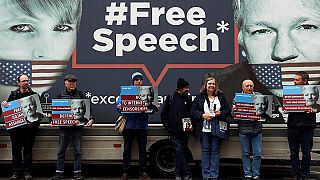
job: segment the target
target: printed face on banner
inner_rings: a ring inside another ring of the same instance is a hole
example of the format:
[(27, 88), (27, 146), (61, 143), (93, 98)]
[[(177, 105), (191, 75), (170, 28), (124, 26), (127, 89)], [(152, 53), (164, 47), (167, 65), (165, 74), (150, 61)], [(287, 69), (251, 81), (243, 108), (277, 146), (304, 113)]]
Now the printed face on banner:
[(154, 92), (153, 87), (143, 86), (145, 87), (140, 87), (140, 91), (139, 93), (140, 99), (144, 101), (146, 106), (150, 106), (153, 102), (154, 98)]
[(36, 93), (35, 95), (28, 96), (23, 98), (8, 102), (9, 107), (5, 107), (1, 106), (3, 114), (5, 124), (7, 129), (11, 129), (14, 128), (27, 124), (27, 122), (31, 122), (38, 121), (42, 120), (43, 116), (43, 112), (40, 103), (39, 97)]
[[(287, 71), (298, 71), (299, 67), (305, 68), (299, 70), (310, 71), (317, 70), (320, 64), (320, 36), (320, 2), (316, 0), (288, 0), (284, 1), (272, 0), (240, 0), (240, 7), (238, 19), (239, 33), (238, 37), (239, 43), (244, 48), (245, 54), (250, 64), (273, 64), (284, 63), (282, 64), (303, 63), (296, 67), (287, 67)], [(278, 96), (282, 96), (282, 92), (281, 88), (267, 87), (274, 94)], [(320, 73), (314, 73), (313, 78), (310, 84), (319, 84)], [(303, 66), (315, 66), (309, 69)], [(289, 75), (293, 80), (294, 73)], [(260, 75), (255, 72), (258, 77)]]
[(23, 99), (20, 100), (21, 106), (22, 109), (24, 113), (27, 117), (31, 117), (36, 114), (37, 106), (36, 102), (35, 102), (34, 98), (30, 97), (29, 98)]
[(90, 119), (90, 100), (88, 99), (52, 99), (52, 119), (51, 123), (52, 125), (61, 126), (72, 126), (76, 124), (76, 120), (80, 120), (80, 124), (77, 125), (84, 125), (85, 122), (89, 119)]
[(260, 115), (265, 114), (268, 108), (268, 100), (267, 96), (254, 96), (254, 105), (256, 112), (257, 115)]
[(136, 112), (144, 112), (149, 113), (154, 112), (158, 105), (158, 90), (156, 87), (150, 86), (121, 86), (121, 112), (125, 113)]
[[(67, 62), (70, 58), (72, 53), (75, 50), (77, 29), (80, 23), (81, 9), (81, 0), (66, 1), (60, 0), (39, 1), (35, 0), (22, 1), (16, 0), (10, 1), (0, 1), (0, 55), (0, 70), (2, 70), (0, 84), (0, 88), (12, 89), (16, 84), (16, 77), (21, 74), (28, 74), (30, 78), (30, 83), (36, 92), (40, 93), (49, 89), (60, 76), (67, 66)], [(6, 90), (0, 92), (0, 98), (5, 96)]]
[(235, 104), (233, 113), (235, 114), (234, 118), (238, 120), (249, 120), (254, 121), (252, 120), (264, 121), (270, 118), (272, 113), (271, 109), (272, 103), (272, 95), (258, 95), (250, 94), (236, 93), (234, 98)]
[(71, 101), (71, 110), (73, 114), (74, 119), (79, 119), (84, 118), (84, 116), (86, 112), (86, 105), (84, 100), (75, 99)]
[(284, 86), (284, 93), (283, 100), (284, 110), (285, 110), (289, 112), (300, 112), (311, 111), (312, 109), (316, 110), (320, 110), (319, 94), (319, 90), (320, 86), (318, 85), (306, 85), (302, 86)]
[(319, 91), (317, 86), (313, 86), (311, 85), (309, 86), (303, 86), (303, 90), (304, 98), (306, 101), (306, 105), (309, 106), (317, 104), (317, 102), (319, 98)]
[(36, 95), (29, 96), (22, 98), (19, 100), (22, 111), (27, 121), (32, 122), (40, 120), (39, 118), (42, 118), (43, 114), (42, 116), (43, 112), (40, 103), (39, 97), (36, 93)]

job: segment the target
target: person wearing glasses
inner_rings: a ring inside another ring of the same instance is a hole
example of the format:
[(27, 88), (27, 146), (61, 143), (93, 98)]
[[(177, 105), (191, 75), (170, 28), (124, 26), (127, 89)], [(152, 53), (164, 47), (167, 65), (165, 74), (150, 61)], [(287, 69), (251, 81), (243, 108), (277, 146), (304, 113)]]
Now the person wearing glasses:
[[(27, 125), (24, 125), (8, 130), (10, 137), (12, 149), (12, 153), (13, 175), (8, 179), (15, 180), (23, 177), (27, 180), (32, 180), (31, 170), (32, 162), (32, 150), (35, 138), (35, 135), (38, 130), (39, 125), (40, 121), (28, 121), (31, 119), (25, 118), (28, 123)], [(19, 87), (15, 90), (11, 92), (7, 101), (2, 101), (1, 105), (5, 107), (9, 106), (8, 102), (23, 98), (29, 96), (36, 94), (29, 86), (29, 78), (27, 74), (23, 74), (17, 77), (17, 81)], [(21, 157), (23, 153), (23, 158)]]
[[(119, 178), (122, 180), (129, 180), (129, 174), (131, 159), (131, 151), (133, 142), (136, 136), (139, 150), (139, 179), (145, 180), (149, 180), (150, 178), (146, 171), (147, 153), (146, 148), (147, 142), (148, 114), (143, 112), (141, 113), (126, 113), (125, 115), (127, 118), (126, 124), (122, 134), (123, 134), (124, 141), (123, 162), (123, 175)], [(131, 77), (132, 85), (135, 86), (141, 87), (143, 83), (143, 75), (139, 72), (134, 72)], [(117, 108), (120, 113), (121, 107), (121, 96), (118, 97), (117, 104)], [(154, 111), (150, 114), (152, 114), (156, 111)], [(155, 110), (158, 111), (158, 109)]]
[[(253, 179), (256, 180), (260, 180), (260, 168), (261, 162), (262, 140), (262, 124), (260, 121), (238, 120), (238, 125), (240, 142), (242, 149), (242, 160), (244, 175), (244, 179), (249, 180)], [(254, 92), (254, 85), (253, 81), (249, 79), (245, 79), (242, 83), (242, 94), (247, 94), (262, 95), (258, 92)], [(253, 158), (252, 162), (250, 157), (252, 153)], [(256, 114), (261, 113), (261, 112), (257, 110)], [(235, 110), (235, 106), (233, 106), (233, 110)]]

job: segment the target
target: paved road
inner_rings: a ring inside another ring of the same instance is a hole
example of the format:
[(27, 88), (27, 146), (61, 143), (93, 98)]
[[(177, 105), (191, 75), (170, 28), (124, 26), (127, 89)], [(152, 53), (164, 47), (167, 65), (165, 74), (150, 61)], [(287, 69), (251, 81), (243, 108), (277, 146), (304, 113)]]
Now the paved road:
[[(121, 172), (121, 165), (94, 165), (83, 165), (83, 173), (88, 180), (110, 180), (119, 179)], [(280, 166), (276, 165), (263, 165), (261, 174), (264, 180), (290, 180), (290, 167), (283, 165)], [(220, 171), (220, 180), (238, 180), (242, 179), (242, 167), (238, 165), (226, 164), (222, 164)], [(54, 174), (55, 166), (54, 164), (43, 164), (39, 165), (34, 165), (34, 180), (46, 180), (50, 178)], [(8, 179), (11, 174), (11, 165), (6, 165), (0, 164), (0, 180), (4, 179)], [(312, 166), (312, 176), (310, 180), (320, 180), (320, 166)], [(201, 170), (199, 166), (192, 166), (193, 175), (195, 180), (201, 180)], [(66, 164), (66, 180), (72, 179), (72, 164)], [(155, 177), (151, 172), (150, 174), (154, 180), (166, 180), (160, 177)], [(138, 172), (138, 167), (134, 166), (132, 170), (134, 172)], [(132, 178), (136, 179), (139, 177), (135, 176)]]

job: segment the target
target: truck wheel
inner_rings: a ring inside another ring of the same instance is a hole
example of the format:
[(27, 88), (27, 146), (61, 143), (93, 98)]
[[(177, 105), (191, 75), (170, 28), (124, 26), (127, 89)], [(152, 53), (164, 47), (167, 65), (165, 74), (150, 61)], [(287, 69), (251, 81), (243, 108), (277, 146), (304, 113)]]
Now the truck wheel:
[(175, 169), (175, 154), (176, 156), (175, 150), (176, 152), (174, 145), (167, 144), (167, 145), (162, 146), (158, 146), (151, 151), (150, 160), (150, 164), (152, 168), (152, 171), (158, 176), (156, 177), (161, 177), (170, 178), (174, 177)]

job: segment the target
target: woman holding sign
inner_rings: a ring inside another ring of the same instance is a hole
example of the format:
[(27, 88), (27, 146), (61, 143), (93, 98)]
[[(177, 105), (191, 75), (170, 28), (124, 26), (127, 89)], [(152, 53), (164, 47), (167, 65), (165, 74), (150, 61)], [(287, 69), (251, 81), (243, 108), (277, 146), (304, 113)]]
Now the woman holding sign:
[(196, 119), (196, 125), (197, 131), (200, 136), (201, 148), (202, 171), (203, 179), (205, 180), (214, 179), (214, 180), (218, 179), (219, 169), (219, 165), (220, 147), (222, 140), (228, 138), (228, 124), (226, 119), (230, 114), (231, 112), (227, 102), (226, 98), (223, 93), (219, 90), (217, 82), (215, 78), (207, 75), (204, 83), (202, 89), (201, 87), (200, 93), (194, 100), (191, 111), (191, 115)]

